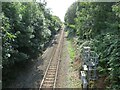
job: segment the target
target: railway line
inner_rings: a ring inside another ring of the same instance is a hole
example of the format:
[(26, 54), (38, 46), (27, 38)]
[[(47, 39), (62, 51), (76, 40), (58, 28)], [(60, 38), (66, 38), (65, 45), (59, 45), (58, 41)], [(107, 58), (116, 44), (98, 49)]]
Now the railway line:
[(64, 30), (62, 29), (60, 33), (59, 37), (57, 41), (58, 41), (58, 43), (53, 50), (49, 63), (46, 70), (42, 81), (40, 85), (39, 90), (41, 90), (43, 88), (55, 88), (56, 86), (56, 81), (59, 68), (60, 59), (62, 48), (64, 37), (63, 39), (64, 35)]

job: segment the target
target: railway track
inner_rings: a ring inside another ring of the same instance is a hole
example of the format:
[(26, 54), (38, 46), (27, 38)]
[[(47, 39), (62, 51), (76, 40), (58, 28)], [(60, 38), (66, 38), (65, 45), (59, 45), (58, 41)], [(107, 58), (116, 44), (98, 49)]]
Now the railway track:
[(61, 30), (60, 37), (59, 35), (58, 43), (54, 49), (53, 48), (52, 56), (51, 57), (48, 65), (45, 73), (42, 81), (40, 85), (40, 86), (39, 90), (41, 90), (43, 88), (55, 88), (56, 86), (56, 82), (58, 70), (59, 66), (60, 58), (62, 47), (63, 43), (62, 45), (64, 39), (63, 38), (64, 34), (64, 30)]

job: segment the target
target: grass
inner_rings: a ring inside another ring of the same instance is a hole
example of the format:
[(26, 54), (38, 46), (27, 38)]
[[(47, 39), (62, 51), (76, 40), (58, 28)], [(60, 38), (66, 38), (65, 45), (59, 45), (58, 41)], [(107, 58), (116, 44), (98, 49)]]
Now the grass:
[(73, 62), (75, 55), (75, 51), (73, 47), (72, 48), (72, 44), (71, 40), (66, 41), (68, 42), (68, 50), (70, 57), (72, 61)]
[[(75, 49), (75, 48), (72, 43), (72, 38), (70, 39), (71, 38), (67, 38), (67, 50), (69, 54), (70, 58), (70, 59), (69, 63), (70, 61), (69, 69), (68, 82), (69, 83), (68, 87), (71, 88), (81, 88), (81, 82), (78, 76), (78, 70), (77, 72), (74, 68), (75, 63), (74, 65), (75, 60), (74, 62), (76, 54)], [(66, 32), (67, 37), (68, 36), (68, 32)]]
[[(67, 39), (68, 49), (68, 53), (69, 53), (71, 60), (71, 62), (72, 64), (75, 56), (75, 51), (72, 45), (72, 39), (67, 38), (69, 39)], [(68, 32), (69, 31), (65, 32), (68, 37)]]

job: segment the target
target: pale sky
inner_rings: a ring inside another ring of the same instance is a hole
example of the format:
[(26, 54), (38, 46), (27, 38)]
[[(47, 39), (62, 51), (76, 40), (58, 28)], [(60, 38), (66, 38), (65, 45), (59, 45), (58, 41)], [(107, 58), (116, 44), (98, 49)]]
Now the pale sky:
[(47, 3), (47, 8), (51, 8), (51, 10), (53, 13), (53, 15), (55, 15), (59, 17), (63, 22), (64, 20), (64, 16), (68, 8), (72, 3), (76, 1), (77, 0), (45, 0)]

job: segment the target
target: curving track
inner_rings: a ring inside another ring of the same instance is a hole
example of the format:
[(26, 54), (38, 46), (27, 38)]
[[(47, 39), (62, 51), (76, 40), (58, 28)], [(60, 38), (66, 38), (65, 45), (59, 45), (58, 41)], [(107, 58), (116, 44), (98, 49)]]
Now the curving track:
[(42, 81), (40, 85), (40, 86), (39, 90), (41, 90), (43, 88), (55, 88), (56, 86), (56, 82), (58, 70), (59, 67), (60, 57), (62, 49), (63, 42), (64, 38), (64, 30), (62, 29), (60, 33), (60, 35), (58, 39), (58, 43), (53, 50), (52, 55), (51, 57), (48, 65), (45, 73)]

